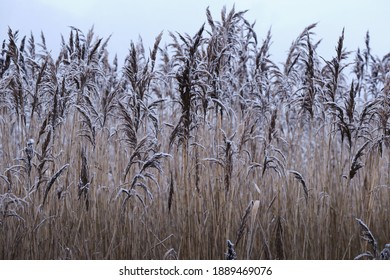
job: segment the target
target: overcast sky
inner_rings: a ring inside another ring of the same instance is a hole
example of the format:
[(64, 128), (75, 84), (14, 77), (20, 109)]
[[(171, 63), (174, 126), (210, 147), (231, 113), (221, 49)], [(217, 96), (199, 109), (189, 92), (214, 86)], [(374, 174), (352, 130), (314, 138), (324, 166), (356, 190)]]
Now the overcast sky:
[(127, 0), (0, 0), (0, 36), (1, 42), (6, 39), (8, 26), (20, 32), (19, 38), (32, 32), (38, 40), (41, 29), (45, 35), (48, 47), (55, 54), (59, 53), (61, 33), (67, 38), (70, 30), (68, 26), (75, 26), (86, 33), (94, 24), (95, 35), (105, 38), (113, 34), (109, 44), (110, 58), (116, 53), (121, 61), (125, 58), (131, 41), (137, 41), (140, 35), (146, 47), (152, 45), (156, 36), (164, 30), (163, 43), (170, 43), (168, 31), (176, 31), (193, 35), (206, 20), (205, 7), (209, 6), (214, 19), (220, 19), (220, 10), (225, 5), (229, 11), (235, 2), (236, 11), (249, 10), (245, 17), (251, 23), (256, 21), (255, 30), (259, 39), (264, 38), (269, 28), (272, 28), (273, 44), (271, 48), (272, 58), (278, 62), (283, 62), (291, 43), (305, 27), (314, 22), (319, 22), (315, 31), (317, 38), (323, 40), (317, 52), (326, 59), (330, 59), (335, 53), (335, 46), (344, 26), (345, 28), (345, 45), (348, 51), (355, 51), (358, 46), (364, 47), (364, 38), (367, 30), (370, 31), (372, 52), (381, 58), (390, 51), (390, 0), (249, 0), (215, 0), (211, 1), (199, 0), (190, 1), (182, 0)]

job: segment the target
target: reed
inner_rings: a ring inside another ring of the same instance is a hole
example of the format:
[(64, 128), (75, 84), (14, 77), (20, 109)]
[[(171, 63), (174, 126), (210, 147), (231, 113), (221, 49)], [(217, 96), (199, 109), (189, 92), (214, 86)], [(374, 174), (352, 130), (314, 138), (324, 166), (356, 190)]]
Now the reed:
[[(62, 37), (59, 57), (54, 57), (47, 49), (44, 35), (24, 37), (10, 29), (1, 49), (0, 78), (0, 259), (352, 259), (356, 258), (389, 259), (389, 243), (390, 179), (390, 96), (390, 54), (378, 59), (373, 53), (368, 32), (364, 38), (363, 47), (355, 52), (346, 50), (344, 38), (346, 31), (342, 30), (332, 59), (326, 60), (317, 53), (321, 41), (316, 39), (316, 24), (308, 25), (291, 45), (284, 64), (272, 61), (272, 36), (270, 31), (260, 40), (254, 25), (245, 19), (245, 11), (223, 8), (219, 20), (206, 8), (206, 21), (195, 34), (159, 33), (150, 51), (145, 50), (142, 40), (130, 41), (128, 55), (122, 63), (109, 55), (109, 39), (97, 38), (92, 29), (85, 33), (71, 26), (68, 38)], [(373, 248), (367, 252), (365, 240)]]

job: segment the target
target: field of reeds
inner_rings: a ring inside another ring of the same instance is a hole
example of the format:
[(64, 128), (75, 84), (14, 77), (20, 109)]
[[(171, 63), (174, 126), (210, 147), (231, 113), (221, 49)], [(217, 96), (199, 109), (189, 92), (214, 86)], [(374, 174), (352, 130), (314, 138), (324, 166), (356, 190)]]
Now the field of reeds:
[(59, 44), (60, 54), (55, 58), (47, 48), (44, 34), (24, 36), (9, 28), (8, 38), (1, 38), (0, 85), (0, 259), (226, 259), (332, 259), (379, 258), (381, 251), (390, 240), (390, 53), (381, 59), (371, 52), (369, 33), (362, 35), (362, 49), (347, 52), (342, 29), (331, 60), (327, 60), (317, 53), (316, 24), (307, 25), (287, 49), (286, 62), (278, 64), (272, 61), (271, 32), (260, 38), (242, 12), (224, 9), (216, 16), (206, 10), (205, 22), (195, 34), (158, 33), (153, 48), (145, 49), (141, 40), (131, 42), (127, 58), (122, 63), (108, 54), (109, 38), (100, 38), (91, 30), (84, 32), (73, 26)]

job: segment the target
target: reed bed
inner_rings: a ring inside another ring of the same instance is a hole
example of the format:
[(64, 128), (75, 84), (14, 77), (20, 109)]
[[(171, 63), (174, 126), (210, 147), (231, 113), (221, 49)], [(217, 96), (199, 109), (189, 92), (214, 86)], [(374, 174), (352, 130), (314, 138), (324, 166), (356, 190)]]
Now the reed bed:
[[(342, 29), (332, 59), (326, 60), (316, 51), (320, 42), (315, 33), (316, 24), (308, 25), (291, 45), (283, 64), (272, 62), (270, 32), (261, 40), (245, 17), (245, 11), (223, 8), (219, 19), (215, 19), (207, 8), (206, 21), (195, 34), (158, 33), (153, 47), (146, 51), (141, 41), (130, 43), (129, 53), (123, 64), (108, 55), (109, 38), (98, 38), (91, 29), (87, 33), (71, 26), (69, 36), (62, 38), (59, 56), (54, 58), (46, 46), (44, 34), (24, 36), (10, 29), (1, 49), (0, 75), (0, 259), (329, 259), (379, 258), (390, 237), (390, 54), (380, 58), (371, 53), (369, 33), (362, 37), (363, 47), (353, 52), (346, 50)], [(367, 252), (375, 242), (375, 252)]]

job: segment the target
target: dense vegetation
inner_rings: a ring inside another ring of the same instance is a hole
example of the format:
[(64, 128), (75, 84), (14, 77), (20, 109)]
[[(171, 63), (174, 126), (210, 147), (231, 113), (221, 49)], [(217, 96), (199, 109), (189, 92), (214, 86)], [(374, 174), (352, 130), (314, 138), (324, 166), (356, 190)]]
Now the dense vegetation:
[[(160, 33), (150, 51), (145, 50), (141, 41), (131, 43), (125, 62), (110, 61), (107, 47), (110, 40), (96, 37), (92, 29), (87, 34), (72, 26), (68, 37), (62, 39), (58, 57), (53, 57), (46, 47), (44, 33), (38, 41), (33, 34), (24, 38), (10, 29), (1, 49), (0, 74), (0, 259), (224, 259), (228, 240), (232, 241), (238, 259), (350, 259), (367, 250), (365, 241), (359, 237), (359, 224), (369, 226), (378, 243), (368, 257), (378, 257), (380, 249), (390, 240), (390, 53), (381, 59), (371, 52), (369, 32), (365, 37), (364, 47), (353, 52), (346, 51), (342, 30), (332, 60), (325, 60), (316, 52), (320, 41), (315, 40), (315, 24), (307, 26), (291, 45), (284, 64), (279, 65), (271, 60), (271, 32), (260, 40), (243, 12), (222, 10), (220, 20), (215, 20), (207, 8), (207, 20), (194, 35), (169, 33), (169, 43), (163, 47)], [(374, 245), (368, 234), (368, 227), (363, 236)]]

